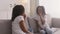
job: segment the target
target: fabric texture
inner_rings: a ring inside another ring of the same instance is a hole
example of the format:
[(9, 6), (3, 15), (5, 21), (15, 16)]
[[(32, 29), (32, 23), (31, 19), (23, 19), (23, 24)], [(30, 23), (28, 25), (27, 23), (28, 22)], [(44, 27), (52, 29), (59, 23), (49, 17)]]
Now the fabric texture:
[(12, 34), (25, 34), (21, 29), (19, 25), (19, 23), (22, 19), (24, 22), (24, 20), (23, 16), (19, 16), (17, 17), (16, 17), (14, 21), (12, 23)]
[[(45, 17), (45, 24), (42, 26), (49, 28), (50, 26), (49, 27), (50, 22), (49, 24), (50, 20), (49, 20), (47, 15), (45, 15), (44, 19)], [(39, 15), (37, 15), (32, 18), (36, 20), (37, 20), (39, 25), (41, 25), (41, 20)], [(48, 23), (48, 21), (49, 21), (49, 22)]]

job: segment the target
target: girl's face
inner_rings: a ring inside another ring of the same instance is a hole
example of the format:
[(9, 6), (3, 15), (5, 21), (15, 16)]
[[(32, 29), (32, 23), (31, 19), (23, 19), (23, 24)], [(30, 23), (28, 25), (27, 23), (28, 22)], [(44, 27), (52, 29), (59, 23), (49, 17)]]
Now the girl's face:
[(41, 7), (39, 7), (38, 10), (38, 14), (41, 15), (42, 15), (42, 11), (43, 11)]

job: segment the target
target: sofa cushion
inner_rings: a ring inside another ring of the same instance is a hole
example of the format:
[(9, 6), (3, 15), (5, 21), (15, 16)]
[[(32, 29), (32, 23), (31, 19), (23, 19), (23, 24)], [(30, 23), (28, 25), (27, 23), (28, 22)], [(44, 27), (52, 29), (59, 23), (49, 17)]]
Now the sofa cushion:
[(60, 18), (52, 18), (52, 26), (56, 28), (60, 28)]
[(0, 20), (0, 34), (11, 34), (11, 21), (9, 20)]
[(59, 28), (53, 33), (56, 34), (60, 34), (60, 28)]

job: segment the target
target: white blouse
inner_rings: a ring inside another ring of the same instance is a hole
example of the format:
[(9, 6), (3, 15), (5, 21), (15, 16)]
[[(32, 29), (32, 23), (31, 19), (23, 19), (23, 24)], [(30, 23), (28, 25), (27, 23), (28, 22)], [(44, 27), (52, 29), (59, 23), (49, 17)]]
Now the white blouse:
[[(33, 18), (33, 19), (37, 20), (39, 25), (41, 25), (41, 23), (40, 16), (36, 14)], [(47, 15), (45, 15), (45, 24), (43, 26), (47, 28), (50, 28), (48, 22)]]
[(12, 23), (12, 34), (27, 34), (23, 32), (20, 27), (19, 23), (22, 19), (24, 22), (24, 20), (23, 16), (19, 16), (15, 18), (15, 19)]

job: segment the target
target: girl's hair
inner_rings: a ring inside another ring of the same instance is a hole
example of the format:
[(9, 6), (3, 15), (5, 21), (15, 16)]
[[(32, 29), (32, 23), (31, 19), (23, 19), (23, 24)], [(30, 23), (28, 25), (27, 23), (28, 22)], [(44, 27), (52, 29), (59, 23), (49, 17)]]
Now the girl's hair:
[(13, 9), (11, 21), (15, 21), (13, 20), (18, 16), (23, 14), (25, 10), (23, 6), (21, 5), (16, 5)]
[(38, 6), (36, 9), (37, 15), (38, 13), (38, 8), (41, 8), (42, 10), (43, 15), (46, 15), (45, 11), (44, 6)]

